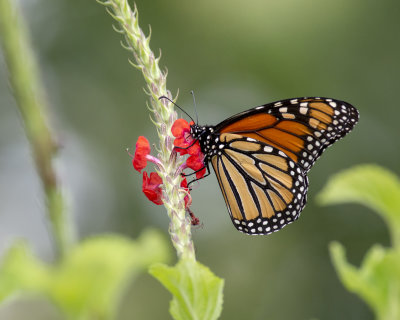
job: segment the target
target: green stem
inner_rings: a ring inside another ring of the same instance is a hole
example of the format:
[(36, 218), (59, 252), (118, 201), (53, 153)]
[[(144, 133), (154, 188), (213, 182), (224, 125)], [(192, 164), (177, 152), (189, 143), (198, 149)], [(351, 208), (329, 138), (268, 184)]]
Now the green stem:
[(195, 259), (194, 249), (191, 237), (191, 226), (190, 222), (186, 217), (184, 201), (185, 194), (180, 187), (181, 179), (180, 174), (176, 175), (178, 167), (183, 163), (183, 158), (173, 152), (173, 142), (174, 138), (171, 132), (171, 128), (177, 117), (172, 104), (164, 99), (160, 100), (158, 98), (163, 95), (172, 98), (171, 94), (166, 87), (166, 78), (167, 74), (160, 69), (158, 64), (160, 57), (156, 58), (149, 45), (150, 36), (146, 37), (139, 26), (137, 9), (131, 10), (127, 0), (98, 1), (107, 7), (107, 11), (119, 23), (119, 29), (115, 28), (117, 32), (123, 34), (126, 42), (123, 46), (132, 53), (135, 62), (131, 63), (142, 72), (146, 82), (147, 93), (150, 97), (150, 111), (153, 112), (155, 120), (153, 122), (156, 126), (160, 141), (159, 146), (159, 158), (163, 162), (158, 171), (163, 180), (164, 192), (163, 200), (170, 220), (170, 226), (169, 230), (172, 241), (179, 257), (183, 257)]
[(66, 207), (52, 163), (52, 159), (57, 150), (57, 146), (54, 141), (46, 121), (44, 91), (39, 76), (38, 69), (30, 43), (29, 36), (18, 9), (14, 0), (0, 0), (0, 36), (10, 81), (20, 114), (25, 128), (25, 132), (30, 144), (37, 171), (44, 189), (46, 200), (48, 217), (51, 223), (52, 231), (56, 244), (57, 253), (61, 258), (65, 253), (69, 244), (69, 238), (70, 234), (65, 221)]

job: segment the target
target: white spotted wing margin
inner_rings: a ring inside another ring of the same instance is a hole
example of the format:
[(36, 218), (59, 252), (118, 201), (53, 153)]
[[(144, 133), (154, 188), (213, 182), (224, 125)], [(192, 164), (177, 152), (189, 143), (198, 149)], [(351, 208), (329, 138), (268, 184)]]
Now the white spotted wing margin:
[(221, 134), (220, 141), (224, 144), (224, 148), (215, 156), (211, 160), (214, 169), (231, 218), (234, 225), (239, 231), (252, 235), (265, 235), (279, 230), (297, 219), (306, 203), (306, 196), (308, 185), (308, 180), (305, 171), (280, 150), (259, 141), (234, 134)]
[[(359, 113), (357, 109), (349, 103), (337, 99), (312, 97), (313, 98), (304, 97), (284, 100), (263, 106), (268, 113), (278, 118), (278, 123), (289, 119), (305, 126), (309, 132), (305, 135), (297, 136), (304, 141), (304, 147), (299, 151), (294, 153), (298, 158), (299, 165), (307, 172), (309, 171), (315, 162), (327, 148), (337, 141), (341, 139), (351, 132), (359, 120)], [(293, 136), (293, 131), (289, 133)]]

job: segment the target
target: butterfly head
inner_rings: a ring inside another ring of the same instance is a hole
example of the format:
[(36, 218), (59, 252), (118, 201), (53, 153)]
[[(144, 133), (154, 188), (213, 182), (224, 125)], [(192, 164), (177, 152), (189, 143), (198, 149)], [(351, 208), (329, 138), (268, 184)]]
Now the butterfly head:
[(198, 140), (202, 151), (206, 155), (211, 148), (211, 145), (215, 138), (214, 127), (210, 126), (201, 126), (195, 123), (191, 124), (191, 128), (190, 132), (193, 138), (193, 139)]
[(193, 139), (197, 140), (201, 140), (200, 141), (206, 138), (208, 134), (212, 133), (213, 131), (213, 129), (211, 127), (207, 126), (201, 126), (192, 122), (190, 125), (190, 132), (193, 138)]

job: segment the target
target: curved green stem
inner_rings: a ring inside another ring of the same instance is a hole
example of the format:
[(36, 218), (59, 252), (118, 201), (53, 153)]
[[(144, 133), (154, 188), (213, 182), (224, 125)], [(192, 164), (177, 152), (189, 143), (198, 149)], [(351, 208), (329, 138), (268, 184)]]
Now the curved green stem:
[(24, 126), (26, 135), (29, 140), (37, 171), (42, 183), (46, 197), (47, 211), (56, 245), (58, 255), (63, 257), (70, 243), (70, 231), (66, 224), (66, 207), (64, 198), (52, 163), (52, 159), (56, 152), (57, 148), (47, 124), (45, 109), (44, 91), (40, 79), (38, 69), (30, 43), (28, 33), (14, 1), (8, 0), (0, 0), (0, 36), (11, 85)]

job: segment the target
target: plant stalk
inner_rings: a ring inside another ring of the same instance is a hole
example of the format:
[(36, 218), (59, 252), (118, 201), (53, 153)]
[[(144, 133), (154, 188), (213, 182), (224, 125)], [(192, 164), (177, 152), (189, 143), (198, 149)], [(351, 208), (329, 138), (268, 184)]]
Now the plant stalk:
[(57, 151), (57, 145), (53, 139), (47, 123), (46, 111), (46, 101), (44, 97), (44, 92), (33, 51), (30, 45), (29, 35), (16, 2), (11, 0), (0, 0), (0, 38), (9, 75), (10, 82), (17, 105), (31, 149), (38, 174), (42, 183), (46, 200), (48, 218), (51, 226), (51, 231), (55, 241), (57, 255), (62, 258), (65, 254), (70, 244), (71, 231), (67, 225), (66, 216), (66, 202), (62, 193), (60, 185), (55, 172), (52, 160)]
[(148, 106), (154, 117), (153, 122), (156, 126), (160, 141), (159, 146), (159, 157), (162, 162), (163, 169), (159, 168), (158, 172), (162, 179), (164, 188), (163, 197), (163, 201), (170, 219), (170, 223), (169, 232), (174, 246), (179, 257), (195, 259), (194, 247), (191, 237), (191, 225), (189, 219), (186, 218), (186, 212), (184, 202), (185, 192), (182, 192), (180, 185), (182, 177), (177, 173), (178, 168), (183, 162), (183, 158), (174, 152), (174, 148), (173, 144), (174, 138), (171, 132), (171, 128), (177, 117), (172, 104), (165, 99), (159, 100), (159, 96), (166, 96), (172, 99), (172, 94), (166, 89), (166, 82), (167, 72), (162, 71), (159, 66), (160, 57), (156, 58), (149, 45), (150, 40), (150, 36), (146, 37), (139, 26), (137, 6), (135, 6), (133, 11), (126, 0), (97, 1), (106, 6), (108, 12), (118, 23), (118, 27), (113, 27), (116, 31), (124, 35), (125, 43), (122, 43), (123, 47), (132, 53), (134, 61), (130, 63), (142, 72), (146, 82), (146, 92), (150, 97), (150, 105)]

